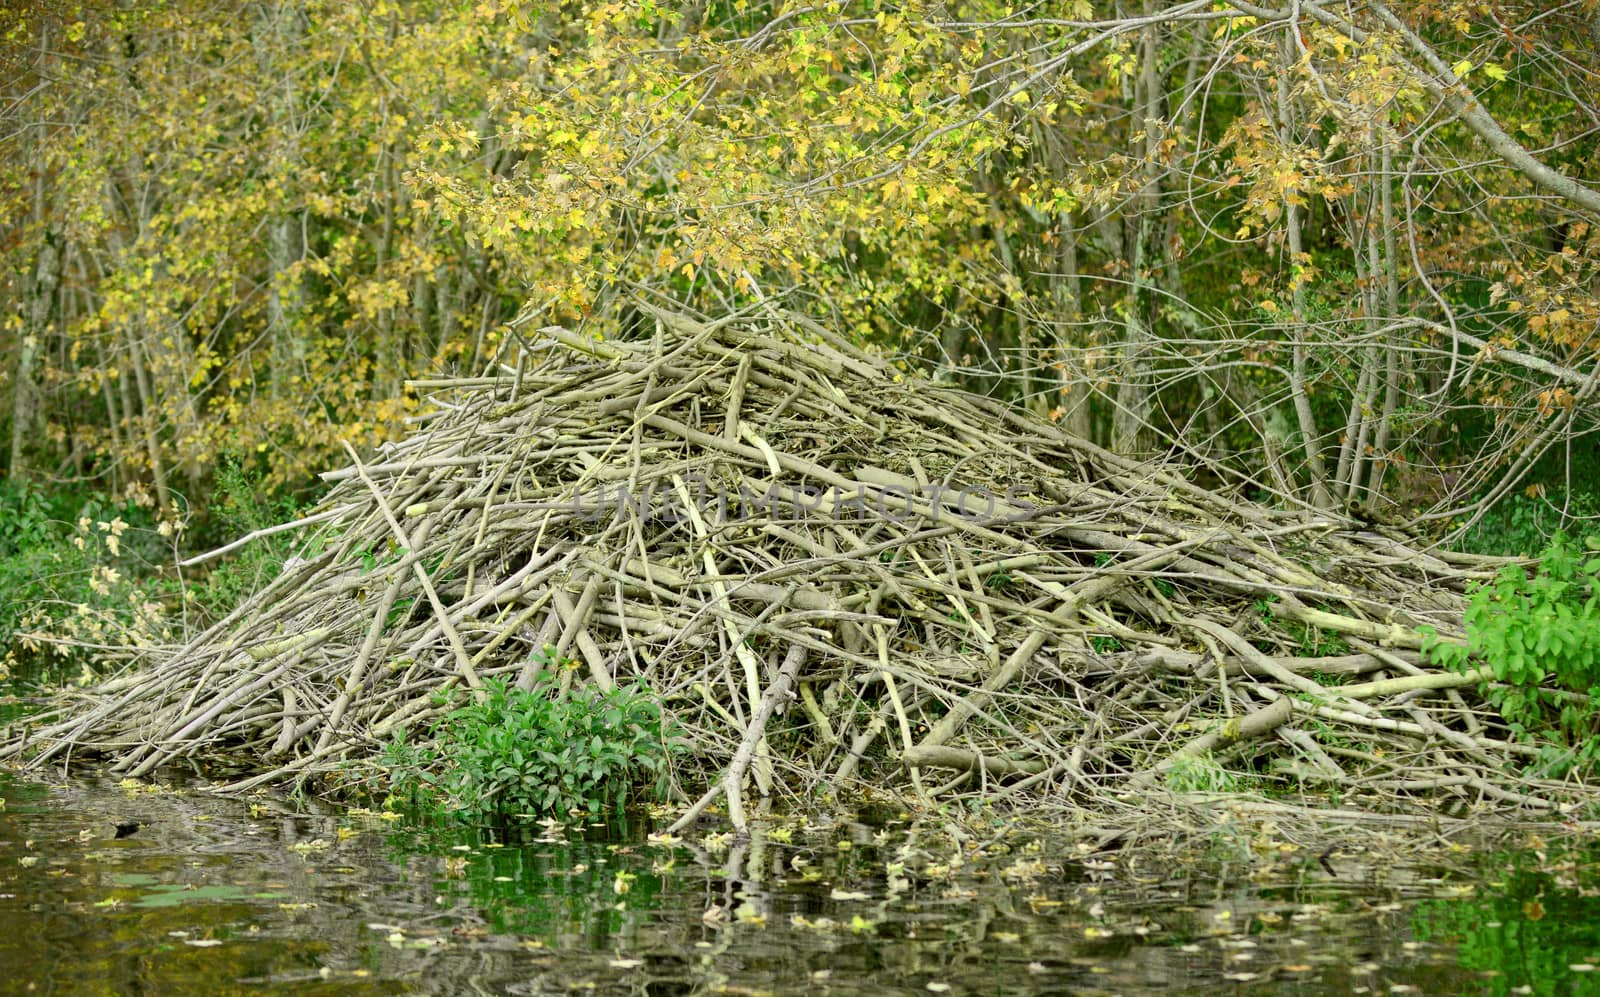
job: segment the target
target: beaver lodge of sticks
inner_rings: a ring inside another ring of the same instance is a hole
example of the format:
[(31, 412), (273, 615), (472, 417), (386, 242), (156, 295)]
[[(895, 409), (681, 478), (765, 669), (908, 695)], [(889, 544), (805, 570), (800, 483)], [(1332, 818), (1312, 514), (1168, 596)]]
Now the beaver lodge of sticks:
[(645, 677), (691, 748), (673, 772), (689, 816), (715, 799), (741, 827), (756, 795), (793, 803), (870, 791), (936, 804), (966, 795), (1020, 804), (1123, 807), (1185, 786), (1173, 775), (1202, 762), (1253, 791), (1390, 811), (1431, 809), (1444, 800), (1551, 809), (1577, 790), (1518, 777), (1536, 749), (1511, 739), (1472, 678), (1441, 671), (1422, 658), (1422, 626), (1460, 635), (1466, 582), (1493, 574), (1489, 559), (1425, 550), (1344, 519), (1267, 508), (1192, 485), (1176, 468), (1123, 459), (1004, 404), (909, 375), (801, 318), (701, 320), (652, 312), (654, 335), (613, 342), (550, 327), (524, 340), (521, 359), (489, 376), (414, 382), (434, 403), (409, 437), (326, 477), (337, 484), (301, 529), (303, 555), (225, 620), (134, 670), (64, 700), (0, 750), (38, 765), (100, 755), (121, 775), (140, 776), (187, 759), (245, 764), (250, 777), (228, 787), (343, 778), (403, 728), (425, 736), (447, 690), (463, 694), (497, 678), (530, 689), (541, 670), (564, 666), (577, 683)]

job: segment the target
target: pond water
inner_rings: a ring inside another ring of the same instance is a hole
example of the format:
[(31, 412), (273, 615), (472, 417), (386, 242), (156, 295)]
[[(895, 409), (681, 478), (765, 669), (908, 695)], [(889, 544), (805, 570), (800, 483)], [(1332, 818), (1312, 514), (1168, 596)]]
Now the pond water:
[(1448, 842), (1396, 862), (1365, 844), (1321, 856), (1224, 816), (1185, 856), (1172, 848), (1096, 850), (1079, 836), (1016, 831), (962, 841), (900, 819), (764, 822), (746, 843), (708, 827), (676, 841), (647, 838), (645, 826), (531, 825), (518, 829), (428, 828), (374, 812), (309, 813), (281, 799), (221, 800), (188, 790), (83, 779), (45, 785), (0, 775), (0, 993), (77, 994), (561, 994), (737, 994), (1340, 993), (1559, 994), (1600, 988), (1600, 861), (1574, 834), (1559, 847), (1521, 831), (1505, 847)]

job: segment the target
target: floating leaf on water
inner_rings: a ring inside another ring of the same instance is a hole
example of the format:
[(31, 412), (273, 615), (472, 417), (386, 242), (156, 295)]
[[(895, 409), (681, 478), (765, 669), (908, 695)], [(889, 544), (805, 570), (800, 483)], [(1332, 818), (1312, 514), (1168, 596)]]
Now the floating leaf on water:
[(796, 914), (791, 916), (790, 922), (793, 927), (800, 929), (822, 932), (830, 932), (838, 928), (838, 923), (829, 918), (825, 917), (809, 919), (802, 915)]
[(747, 902), (739, 907), (735, 912), (736, 919), (743, 923), (749, 924), (758, 927), (765, 927), (767, 920), (765, 914), (761, 913), (751, 904)]

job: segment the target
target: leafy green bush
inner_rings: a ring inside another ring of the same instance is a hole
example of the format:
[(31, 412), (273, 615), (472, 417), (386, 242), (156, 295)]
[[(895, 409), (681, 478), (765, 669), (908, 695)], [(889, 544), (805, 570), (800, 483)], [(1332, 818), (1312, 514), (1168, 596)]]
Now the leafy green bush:
[(6, 480), (0, 487), (0, 615), (0, 679), (13, 672), (34, 681), (56, 681), (72, 675), (86, 681), (94, 676), (88, 669), (105, 647), (135, 648), (169, 639), (159, 588), (148, 583), (154, 562), (162, 557), (162, 541), (149, 526), (149, 513), (130, 502), (116, 503), (104, 496), (77, 492), (44, 493)]
[(559, 813), (575, 809), (593, 812), (625, 806), (634, 792), (661, 783), (671, 745), (657, 698), (645, 683), (619, 685), (609, 692), (590, 689), (562, 693), (546, 673), (533, 691), (510, 688), (503, 682), (487, 682), (484, 700), (453, 710), (435, 726), (431, 743), (409, 744), (401, 733), (388, 747), (383, 759), (393, 794), (426, 808), (482, 816)]
[[(1558, 532), (1544, 551), (1537, 570), (1530, 576), (1518, 565), (1505, 567), (1493, 581), (1473, 589), (1465, 616), (1466, 644), (1440, 642), (1431, 631), (1424, 649), (1433, 660), (1456, 671), (1467, 671), (1479, 661), (1491, 671), (1496, 684), (1485, 684), (1484, 692), (1517, 736), (1540, 735), (1555, 742), (1540, 767), (1554, 774), (1600, 760), (1600, 645), (1600, 559), (1571, 544), (1564, 534)], [(1591, 552), (1600, 546), (1600, 541), (1593, 537), (1586, 543)]]

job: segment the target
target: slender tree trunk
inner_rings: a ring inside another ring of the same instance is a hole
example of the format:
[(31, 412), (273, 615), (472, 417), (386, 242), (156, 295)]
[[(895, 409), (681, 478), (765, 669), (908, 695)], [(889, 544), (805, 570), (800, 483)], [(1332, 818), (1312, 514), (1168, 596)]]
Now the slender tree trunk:
[(132, 382), (138, 403), (138, 418), (159, 506), (163, 510), (168, 509), (171, 495), (160, 438), (161, 410), (156, 401), (140, 335), (130, 327), (126, 337), (128, 362), (133, 374)]
[[(39, 362), (49, 339), (53, 307), (60, 278), (61, 257), (57, 234), (47, 218), (45, 169), (35, 145), (34, 155), (32, 213), (31, 223), (40, 234), (39, 248), (31, 276), (26, 286), (25, 320), (13, 375), (12, 418), (8, 472), (15, 481), (26, 481), (30, 478), (29, 451), (35, 437), (35, 427), (41, 415), (42, 401), (37, 379)], [(38, 70), (42, 77), (48, 69), (50, 46), (48, 27), (40, 30)], [(43, 141), (44, 126), (38, 126), (39, 142)]]
[[(279, 399), (293, 395), (293, 378), (306, 372), (306, 331), (299, 326), (305, 303), (304, 283), (296, 268), (304, 257), (302, 217), (299, 211), (278, 210), (267, 221), (267, 334), (272, 361), (268, 389), (271, 398)], [(258, 12), (255, 52), (261, 78), (276, 79), (268, 98), (268, 174), (277, 186), (279, 199), (289, 199), (297, 186), (296, 175), (301, 166), (295, 76), (285, 66), (302, 39), (301, 14), (297, 0), (267, 0)]]
[[(1383, 289), (1384, 314), (1387, 319), (1400, 318), (1401, 308), (1393, 197), (1393, 138), (1384, 129), (1381, 140), (1380, 192), (1381, 228), (1384, 250)], [(1385, 352), (1384, 397), (1382, 412), (1375, 431), (1367, 489), (1369, 507), (1374, 507), (1381, 497), (1385, 473), (1389, 464), (1387, 451), (1399, 402), (1404, 355), (1399, 344), (1390, 342)]]
[[(1308, 379), (1307, 307), (1304, 281), (1300, 271), (1311, 262), (1303, 244), (1301, 225), (1301, 195), (1299, 189), (1291, 187), (1284, 192), (1286, 238), (1289, 255), (1293, 317), (1292, 329), (1291, 398), (1309, 479), (1310, 501), (1318, 509), (1331, 509), (1334, 504), (1327, 485), (1327, 474), (1322, 452), (1320, 435), (1311, 405)], [(1290, 77), (1298, 59), (1291, 35), (1298, 28), (1291, 24), (1285, 34), (1279, 68), (1278, 93), (1280, 140), (1286, 148), (1294, 144), (1295, 113), (1290, 90)]]
[[(1060, 238), (1056, 265), (1059, 272), (1053, 276), (1051, 283), (1056, 323), (1066, 336), (1076, 338), (1081, 317), (1081, 278), (1078, 272), (1078, 233), (1070, 211), (1058, 213)], [(1079, 359), (1078, 343), (1069, 340), (1065, 345), (1060, 371), (1062, 416), (1060, 424), (1067, 433), (1086, 440), (1092, 439), (1091, 406), (1092, 391), (1089, 374)]]
[[(1140, 130), (1141, 140), (1130, 135), (1130, 145), (1142, 149), (1144, 181), (1131, 224), (1128, 290), (1124, 300), (1124, 337), (1112, 429), (1112, 451), (1123, 454), (1141, 454), (1148, 448), (1150, 417), (1153, 407), (1151, 368), (1155, 333), (1151, 325), (1155, 317), (1152, 268), (1158, 258), (1162, 223), (1159, 148), (1162, 107), (1159, 62), (1158, 25), (1152, 24), (1143, 29), (1139, 71), (1135, 88), (1131, 126)], [(1154, 3), (1145, 0), (1145, 14), (1154, 14)]]
[[(60, 276), (60, 257), (54, 233), (46, 230), (29, 285), (26, 309), (27, 321), (24, 327), (13, 380), (12, 433), (10, 449), (9, 472), (13, 479), (24, 482), (30, 478), (29, 451), (35, 441), (35, 427), (41, 413), (41, 395), (37, 380), (37, 367), (50, 331), (53, 305)], [(35, 217), (42, 223), (42, 181), (36, 181)]]

